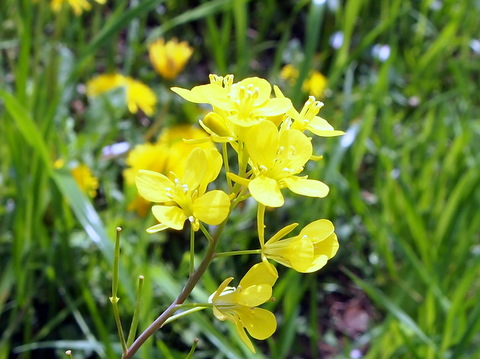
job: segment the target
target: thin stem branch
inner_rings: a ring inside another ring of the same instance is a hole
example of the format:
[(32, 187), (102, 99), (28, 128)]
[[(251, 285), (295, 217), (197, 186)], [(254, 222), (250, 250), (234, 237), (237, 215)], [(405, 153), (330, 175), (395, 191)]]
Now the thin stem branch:
[(188, 297), (210, 264), (214, 257), (219, 238), (225, 226), (225, 222), (218, 226), (212, 239), (209, 243), (204, 257), (195, 272), (190, 276), (181, 292), (178, 296), (162, 314), (141, 334), (127, 350), (127, 352), (123, 355), (122, 359), (130, 359), (150, 336), (164, 325), (168, 318), (172, 316), (177, 309), (179, 305), (183, 303)]

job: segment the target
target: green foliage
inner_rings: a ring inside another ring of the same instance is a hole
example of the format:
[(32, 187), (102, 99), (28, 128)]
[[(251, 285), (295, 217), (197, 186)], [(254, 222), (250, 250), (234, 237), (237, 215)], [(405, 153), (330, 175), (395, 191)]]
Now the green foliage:
[[(471, 1), (296, 1), (111, 1), (77, 17), (66, 7), (59, 16), (52, 12), (47, 1), (0, 1), (0, 333), (0, 358), (63, 357), (66, 349), (72, 349), (76, 358), (120, 356), (121, 350), (109, 301), (115, 227), (123, 226), (120, 263), (119, 311), (126, 329), (132, 319), (138, 275), (145, 277), (138, 329), (144, 330), (180, 291), (188, 274), (188, 261), (183, 258), (189, 234), (179, 233), (148, 235), (143, 230), (153, 222), (127, 211), (127, 199), (120, 179), (125, 158), (101, 156), (103, 147), (122, 140), (139, 144), (152, 123), (142, 115), (127, 114), (123, 88), (91, 101), (85, 97), (81, 86), (93, 76), (115, 70), (148, 83), (158, 95), (158, 124), (196, 121), (198, 110), (181, 103), (167, 91), (170, 84), (156, 75), (147, 60), (147, 44), (160, 36), (189, 41), (195, 54), (175, 84), (187, 87), (206, 82), (208, 73), (268, 77), (300, 106), (309, 94), (302, 93), (302, 84), (312, 68), (320, 71), (329, 79), (321, 115), (347, 134), (343, 138), (314, 140), (316, 154), (326, 154), (309, 176), (329, 183), (332, 192), (324, 200), (294, 199), (286, 211), (266, 215), (280, 227), (294, 221), (304, 224), (322, 217), (334, 221), (341, 245), (339, 253), (321, 272), (305, 276), (285, 271), (275, 289), (276, 303), (269, 303), (280, 323), (276, 334), (265, 343), (258, 343), (259, 351), (272, 358), (315, 357), (349, 357), (352, 350), (359, 350), (367, 358), (474, 358), (480, 356), (479, 261), (480, 235), (480, 100), (476, 95), (480, 70), (478, 2)], [(200, 358), (252, 358), (231, 327), (213, 321), (211, 313), (200, 312), (171, 324), (146, 343), (137, 357), (185, 358), (196, 336), (200, 341), (193, 356)], [(257, 258), (234, 257), (219, 260), (193, 293), (191, 301), (205, 301), (229, 270), (239, 279)], [(87, 163), (100, 179), (100, 193), (93, 202), (81, 192), (69, 171), (55, 169), (53, 163), (60, 158)], [(243, 249), (255, 241), (254, 211), (247, 205), (230, 223), (224, 235)], [(353, 301), (362, 302), (355, 313), (367, 315), (368, 326), (353, 333), (339, 307), (346, 308)], [(299, 69), (299, 77), (291, 87), (279, 78), (280, 67), (291, 62)]]

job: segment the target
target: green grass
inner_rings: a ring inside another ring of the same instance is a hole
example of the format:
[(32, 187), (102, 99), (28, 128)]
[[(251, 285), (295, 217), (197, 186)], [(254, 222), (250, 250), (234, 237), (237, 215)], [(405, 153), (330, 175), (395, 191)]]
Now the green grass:
[[(25, 358), (64, 357), (64, 351), (72, 348), (75, 358), (120, 357), (121, 350), (109, 301), (115, 226), (123, 226), (119, 305), (124, 327), (128, 327), (133, 312), (138, 274), (145, 275), (139, 328), (145, 329), (180, 291), (188, 274), (188, 259), (183, 257), (187, 234), (149, 235), (143, 231), (152, 222), (129, 213), (120, 177), (124, 158), (104, 159), (101, 154), (102, 147), (124, 139), (136, 145), (148, 131), (140, 116), (130, 115), (118, 103), (124, 94), (116, 93), (97, 103), (90, 103), (77, 87), (95, 75), (115, 69), (148, 83), (159, 96), (158, 112), (167, 123), (196, 120), (197, 110), (167, 93), (170, 85), (155, 74), (148, 61), (147, 44), (160, 35), (189, 41), (196, 53), (174, 85), (188, 87), (207, 82), (208, 73), (234, 73), (237, 79), (256, 74), (276, 83), (300, 106), (307, 99), (300, 89), (311, 68), (321, 71), (330, 80), (321, 115), (347, 133), (343, 138), (314, 140), (315, 152), (326, 157), (311, 169), (310, 177), (324, 180), (332, 189), (327, 199), (319, 200), (296, 198), (283, 211), (268, 213), (268, 221), (280, 227), (294, 221), (304, 224), (322, 217), (334, 221), (341, 245), (338, 255), (319, 273), (304, 276), (284, 270), (273, 291), (277, 301), (270, 304), (280, 324), (276, 334), (264, 343), (256, 341), (260, 358), (321, 357), (329, 345), (335, 358), (345, 358), (356, 348), (367, 358), (471, 358), (480, 356), (479, 261), (480, 237), (480, 102), (477, 93), (480, 70), (480, 54), (472, 49), (472, 41), (478, 41), (480, 9), (475, 1), (343, 1), (336, 9), (321, 2), (299, 1), (196, 1), (112, 1), (106, 6), (94, 5), (92, 10), (77, 18), (66, 8), (61, 17), (53, 15), (46, 1), (0, 1), (0, 329), (0, 359), (11, 357)], [(138, 357), (185, 358), (196, 336), (201, 340), (195, 355), (199, 358), (252, 358), (231, 327), (217, 322), (207, 310), (173, 323), (147, 342)], [(101, 194), (93, 203), (79, 189), (69, 172), (53, 169), (54, 160), (61, 158), (86, 162), (101, 180)], [(227, 270), (240, 278), (254, 259), (245, 257), (217, 261), (192, 296), (194, 301), (203, 301), (217, 288)], [(339, 324), (334, 308), (360, 299), (370, 321), (367, 329), (352, 336)], [(254, 242), (254, 213), (247, 208), (233, 217), (224, 237), (234, 238), (240, 247)], [(293, 61), (300, 73), (297, 83), (288, 88), (279, 78), (279, 70), (288, 61)], [(389, 46), (390, 56), (383, 62), (371, 54), (376, 44)], [(335, 32), (343, 33), (343, 41), (337, 50), (329, 44)]]

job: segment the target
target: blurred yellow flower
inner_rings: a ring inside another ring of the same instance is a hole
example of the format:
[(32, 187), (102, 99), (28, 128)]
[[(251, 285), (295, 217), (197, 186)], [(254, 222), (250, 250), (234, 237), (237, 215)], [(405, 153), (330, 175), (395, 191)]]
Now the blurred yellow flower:
[(206, 192), (208, 184), (217, 178), (222, 166), (222, 158), (219, 152), (215, 149), (204, 150), (196, 147), (187, 159), (183, 176), (179, 176), (171, 171), (169, 177), (157, 172), (141, 170), (137, 173), (135, 181), (140, 195), (148, 201), (158, 203), (152, 207), (153, 214), (160, 223), (147, 229), (150, 234), (169, 228), (180, 230), (184, 227), (184, 222), (188, 219), (196, 232), (200, 227), (200, 221), (212, 225), (218, 225), (226, 219), (230, 210), (230, 200), (227, 194), (219, 189)]
[[(327, 79), (324, 75), (317, 71), (313, 70), (305, 80), (302, 85), (302, 91), (307, 93), (318, 98), (322, 96), (327, 86)], [(288, 64), (281, 69), (280, 73), (280, 77), (284, 80), (291, 86), (293, 86), (298, 78), (299, 74), (299, 70), (292, 65)]]
[(228, 320), (234, 323), (239, 337), (250, 350), (255, 354), (255, 348), (244, 330), (246, 329), (250, 335), (256, 339), (263, 340), (269, 337), (275, 332), (277, 325), (275, 315), (268, 310), (256, 307), (268, 301), (272, 296), (272, 287), (278, 277), (276, 270), (272, 265), (273, 271), (269, 269), (266, 263), (262, 262), (253, 266), (245, 275), (237, 287), (229, 287), (228, 284), (234, 279), (231, 277), (227, 278), (209, 298), (209, 302), (213, 304), (213, 312), (216, 318), (222, 321)]
[(262, 260), (271, 259), (285, 266), (290, 267), (299, 272), (308, 273), (316, 271), (323, 267), (337, 252), (339, 245), (332, 222), (325, 219), (320, 219), (309, 224), (301, 230), (299, 235), (289, 238), (280, 240), (294, 229), (298, 224), (293, 224), (283, 228), (268, 241), (262, 246)]
[(133, 113), (137, 113), (139, 109), (149, 116), (153, 115), (156, 102), (156, 97), (153, 91), (149, 87), (144, 84), (129, 77), (124, 76), (120, 74), (103, 74), (105, 75), (100, 75), (87, 82), (87, 94), (90, 96), (96, 96), (122, 86), (125, 87), (126, 93), (126, 100), (129, 111)]
[[(51, 7), (55, 12), (59, 12), (65, 3), (69, 5), (77, 16), (82, 14), (83, 11), (87, 11), (91, 9), (91, 5), (88, 0), (52, 0), (51, 3)], [(98, 3), (101, 4), (105, 4), (106, 0), (94, 0)]]
[(165, 39), (161, 38), (152, 43), (149, 47), (149, 54), (150, 60), (153, 66), (158, 73), (165, 78), (171, 80), (177, 77), (180, 72), (182, 71), (193, 52), (193, 49), (184, 41), (180, 42), (175, 38), (165, 43)]
[[(83, 164), (76, 164), (72, 166), (69, 166), (70, 172), (81, 190), (90, 197), (93, 198), (96, 196), (96, 193), (99, 186), (98, 179), (94, 177), (92, 172), (89, 167)], [(53, 165), (54, 168), (59, 169), (65, 166), (64, 160), (60, 158), (55, 161)]]

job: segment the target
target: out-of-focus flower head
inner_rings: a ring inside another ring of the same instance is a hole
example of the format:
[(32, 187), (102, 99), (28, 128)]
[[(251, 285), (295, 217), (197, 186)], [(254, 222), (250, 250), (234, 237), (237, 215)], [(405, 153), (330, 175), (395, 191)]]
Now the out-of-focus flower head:
[[(327, 78), (321, 73), (313, 69), (305, 80), (302, 85), (302, 91), (311, 95), (318, 98), (322, 97), (327, 86)], [(291, 86), (293, 86), (297, 80), (299, 75), (299, 70), (291, 64), (286, 64), (280, 72), (280, 77), (284, 80)]]
[(154, 92), (146, 85), (130, 77), (127, 77), (117, 73), (109, 74), (100, 75), (87, 82), (87, 94), (90, 96), (96, 96), (122, 86), (125, 87), (127, 107), (131, 113), (137, 113), (139, 109), (149, 116), (153, 115), (155, 106), (157, 101)]
[[(75, 163), (70, 166), (68, 166), (70, 171), (77, 184), (82, 191), (90, 197), (93, 198), (96, 196), (99, 185), (98, 179), (94, 176), (92, 172), (88, 166), (84, 164)], [(57, 169), (61, 168), (65, 166), (64, 159), (57, 159), (53, 165)]]
[[(51, 7), (55, 12), (59, 12), (64, 4), (68, 4), (73, 10), (75, 14), (77, 16), (81, 15), (83, 11), (88, 11), (91, 9), (91, 5), (88, 0), (52, 0), (51, 3)], [(101, 4), (105, 4), (107, 0), (94, 0), (98, 3)]]
[(193, 53), (193, 50), (186, 41), (179, 42), (176, 38), (166, 42), (162, 37), (153, 42), (149, 47), (149, 54), (150, 60), (153, 66), (158, 73), (165, 78), (171, 80), (177, 77), (178, 75), (183, 69)]
[(234, 323), (239, 337), (250, 350), (255, 353), (254, 347), (250, 339), (245, 332), (245, 328), (251, 336), (259, 340), (263, 340), (271, 336), (276, 331), (276, 320), (274, 314), (267, 310), (256, 307), (270, 300), (272, 296), (272, 287), (276, 281), (278, 275), (274, 267), (268, 269), (268, 264), (262, 262), (253, 266), (244, 276), (237, 287), (229, 287), (228, 284), (235, 278), (231, 277), (227, 278), (209, 298), (209, 302), (213, 304), (213, 312), (216, 318), (222, 321), (227, 320)]

